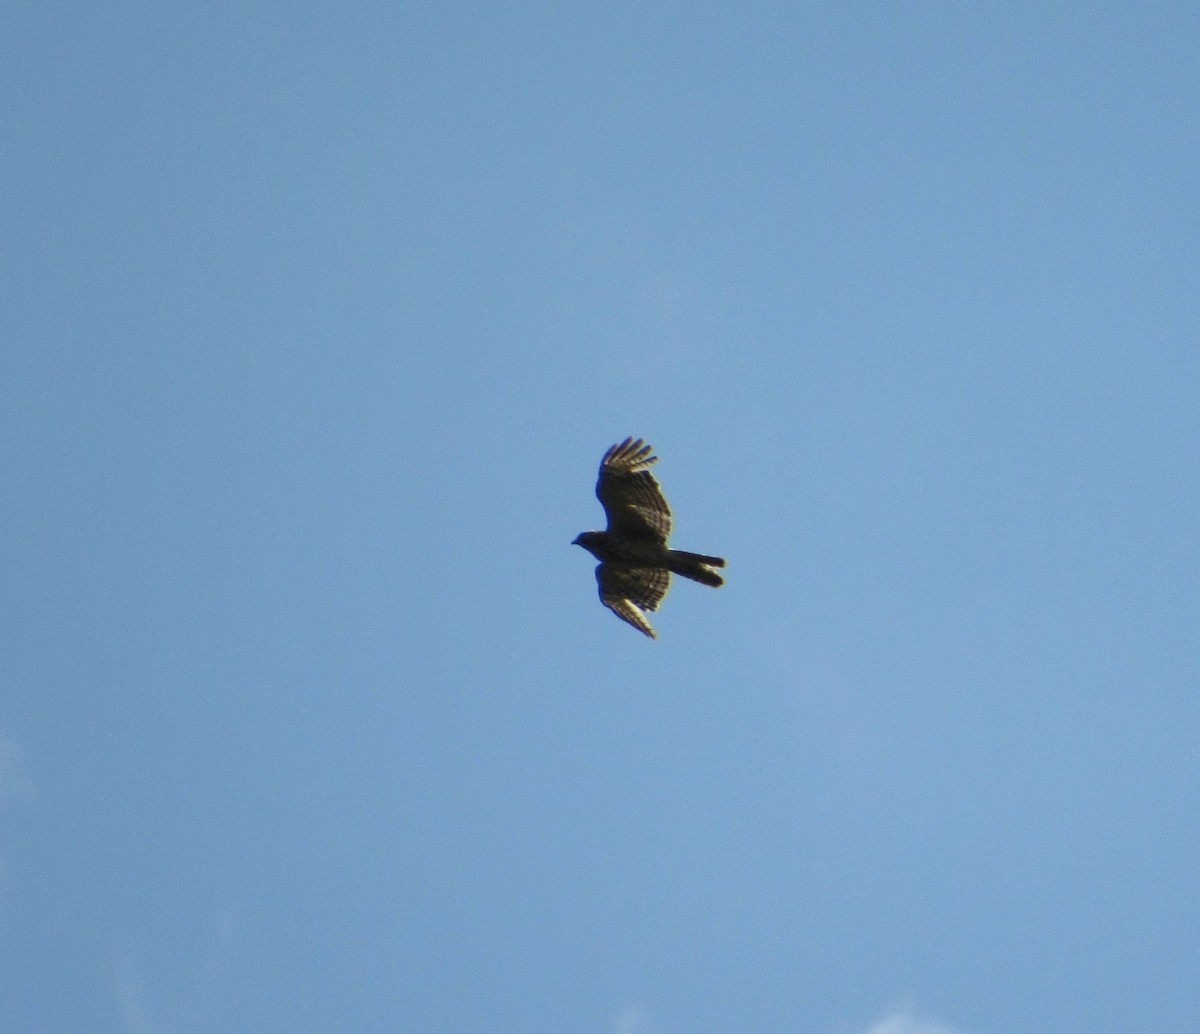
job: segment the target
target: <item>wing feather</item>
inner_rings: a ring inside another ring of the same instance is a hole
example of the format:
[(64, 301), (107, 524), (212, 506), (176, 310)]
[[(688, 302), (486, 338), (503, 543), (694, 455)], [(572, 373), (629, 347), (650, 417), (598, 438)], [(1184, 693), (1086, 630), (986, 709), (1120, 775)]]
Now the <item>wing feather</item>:
[(634, 568), (602, 562), (595, 570), (601, 602), (621, 618), (653, 639), (658, 637), (642, 611), (655, 611), (669, 589), (670, 574), (666, 569), (648, 568)]
[(665, 545), (671, 531), (671, 516), (669, 507), (656, 480), (646, 469), (658, 460), (651, 447), (641, 439), (628, 438), (606, 451), (600, 466), (595, 493), (606, 511), (608, 532), (628, 537), (646, 539)]

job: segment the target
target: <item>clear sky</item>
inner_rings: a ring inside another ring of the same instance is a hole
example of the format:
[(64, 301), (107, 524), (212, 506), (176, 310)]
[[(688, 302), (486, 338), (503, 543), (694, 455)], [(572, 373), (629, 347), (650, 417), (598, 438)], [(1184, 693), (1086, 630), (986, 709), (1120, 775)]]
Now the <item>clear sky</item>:
[[(507, 3), (21, 3), (2, 30), (0, 521), (0, 1030), (17, 1034), (300, 1034), (345, 1031), (546, 1034), (1050, 1034), (1195, 1030), (1200, 1009), (1200, 11), (1195, 4)], [(603, 520), (592, 488), (602, 450), (629, 434), (650, 440), (676, 520), (675, 545), (729, 557), (725, 588), (676, 583), (645, 639), (598, 604), (591, 557), (569, 542)]]

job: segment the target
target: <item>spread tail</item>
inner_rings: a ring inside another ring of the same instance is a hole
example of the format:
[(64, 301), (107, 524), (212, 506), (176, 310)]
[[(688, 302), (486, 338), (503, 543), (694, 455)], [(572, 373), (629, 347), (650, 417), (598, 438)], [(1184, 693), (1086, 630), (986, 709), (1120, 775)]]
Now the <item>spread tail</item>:
[(726, 562), (723, 558), (677, 550), (669, 550), (672, 572), (712, 587), (718, 587), (724, 584), (722, 577), (712, 570), (713, 567), (724, 567)]

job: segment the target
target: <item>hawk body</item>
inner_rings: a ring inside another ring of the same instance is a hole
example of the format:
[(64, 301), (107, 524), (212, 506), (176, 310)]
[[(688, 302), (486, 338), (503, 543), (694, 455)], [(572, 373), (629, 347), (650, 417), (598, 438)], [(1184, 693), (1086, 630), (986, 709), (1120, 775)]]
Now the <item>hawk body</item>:
[(712, 568), (726, 566), (723, 558), (669, 549), (666, 545), (672, 526), (670, 510), (658, 484), (647, 468), (658, 460), (651, 447), (639, 439), (628, 438), (606, 451), (601, 463), (595, 492), (607, 515), (607, 530), (583, 532), (572, 542), (590, 551), (600, 562), (595, 571), (601, 601), (621, 618), (653, 639), (658, 637), (643, 613), (655, 611), (668, 591), (672, 572), (713, 587), (723, 585), (723, 579)]

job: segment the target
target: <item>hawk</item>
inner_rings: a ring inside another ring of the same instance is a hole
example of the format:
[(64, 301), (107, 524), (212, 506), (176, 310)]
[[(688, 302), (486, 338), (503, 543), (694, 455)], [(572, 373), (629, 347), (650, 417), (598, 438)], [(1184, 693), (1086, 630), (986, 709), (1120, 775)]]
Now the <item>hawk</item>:
[(671, 512), (658, 484), (647, 468), (658, 460), (649, 444), (630, 437), (606, 450), (600, 465), (596, 494), (607, 516), (607, 530), (583, 532), (572, 541), (590, 552), (600, 561), (595, 571), (601, 602), (622, 619), (651, 638), (658, 638), (643, 612), (654, 612), (667, 593), (672, 572), (712, 587), (720, 587), (724, 580), (712, 568), (726, 566), (723, 558), (670, 549), (666, 546), (671, 530)]

